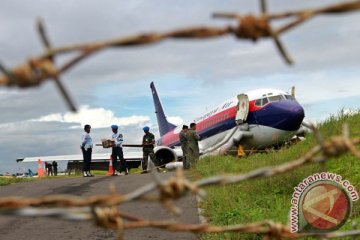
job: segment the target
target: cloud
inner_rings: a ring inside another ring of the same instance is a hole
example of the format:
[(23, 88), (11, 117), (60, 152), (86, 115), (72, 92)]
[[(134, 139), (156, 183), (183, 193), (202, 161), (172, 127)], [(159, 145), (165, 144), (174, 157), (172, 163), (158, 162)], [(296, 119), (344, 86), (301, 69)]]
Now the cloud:
[(359, 108), (355, 109), (356, 108), (345, 108), (343, 109), (342, 110), (343, 114), (347, 116), (352, 116), (358, 114), (359, 114), (360, 110)]
[(102, 108), (91, 108), (86, 105), (80, 107), (79, 112), (75, 113), (68, 112), (64, 114), (59, 113), (55, 113), (43, 116), (35, 119), (31, 119), (30, 121), (37, 122), (54, 122), (71, 123), (76, 125), (73, 125), (69, 128), (76, 128), (76, 126), (79, 128), (86, 124), (90, 124), (94, 128), (107, 128), (113, 124), (116, 124), (122, 127), (138, 125), (144, 125), (150, 121), (150, 117), (147, 116), (135, 115), (127, 117), (116, 117), (114, 113), (110, 110)]
[(184, 122), (182, 118), (178, 116), (168, 116), (167, 119), (169, 122), (173, 124), (178, 126), (179, 125), (183, 124), (183, 122)]
[(1, 124), (0, 125), (0, 129), (6, 129), (13, 128), (18, 124), (14, 123), (3, 123)]
[[(295, 84), (297, 98), (300, 103), (309, 107), (305, 109), (307, 117), (321, 119), (344, 106), (357, 107), (360, 100), (359, 62), (360, 48), (358, 43), (360, 26), (352, 24), (360, 21), (360, 13), (333, 16), (317, 17), (279, 37), (295, 63), (291, 68), (284, 64), (271, 39), (252, 42), (228, 36), (204, 40), (174, 39), (146, 46), (123, 48), (113, 48), (95, 55), (64, 74), (61, 78), (77, 106), (82, 106), (78, 114), (69, 113), (67, 107), (52, 81), (48, 81), (35, 88), (24, 89), (10, 88), (0, 89), (0, 141), (1, 165), (9, 168), (8, 159), (14, 159), (18, 154), (29, 155), (71, 154), (78, 150), (79, 133), (83, 132), (81, 126), (88, 123), (98, 130), (92, 132), (97, 139), (108, 136), (110, 124), (117, 124), (123, 127), (122, 131), (130, 143), (141, 141), (143, 125), (151, 126), (154, 134), (158, 134), (149, 85), (150, 81), (155, 82), (169, 121), (175, 124), (188, 123), (205, 110), (217, 105), (224, 100), (248, 90), (266, 87), (286, 90)], [(123, 37), (143, 33), (169, 31), (190, 26), (218, 26), (237, 25), (234, 21), (210, 18), (213, 12), (232, 12), (237, 8), (239, 13), (258, 13), (258, 2), (249, 0), (242, 2), (209, 0), (205, 3), (193, 1), (156, 0), (152, 1), (140, 0), (127, 1), (109, 0), (105, 4), (99, 0), (90, 1), (80, 0), (75, 3), (69, 0), (37, 1), (3, 0), (0, 15), (3, 33), (0, 37), (0, 54), (5, 65), (10, 68), (33, 56), (39, 55), (43, 48), (33, 27), (35, 19), (39, 16), (43, 18), (52, 44), (56, 47), (71, 44)], [(312, 1), (295, 0), (291, 1), (271, 1), (270, 11), (275, 13), (287, 10), (297, 10), (334, 4), (339, 0), (326, 0)], [(70, 57), (66, 54), (56, 57), (56, 65), (60, 66)], [(40, 141), (49, 143), (45, 146), (39, 145)], [(279, 26), (274, 20), (273, 27)], [(28, 138), (35, 141), (23, 141)]]

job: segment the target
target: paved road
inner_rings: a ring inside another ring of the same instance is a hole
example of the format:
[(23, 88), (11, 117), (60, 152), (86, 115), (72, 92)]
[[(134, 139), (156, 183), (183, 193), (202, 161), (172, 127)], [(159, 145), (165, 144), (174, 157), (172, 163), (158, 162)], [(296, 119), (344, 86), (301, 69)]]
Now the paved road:
[[(32, 197), (50, 194), (69, 194), (81, 196), (88, 196), (100, 194), (109, 193), (108, 187), (110, 183), (114, 183), (118, 192), (123, 193), (128, 193), (152, 181), (152, 176), (149, 174), (134, 174), (126, 176), (110, 177), (104, 176), (100, 177), (86, 178), (81, 177), (77, 178), (46, 179), (39, 181), (20, 183), (8, 186), (0, 187), (0, 196), (25, 196)], [(0, 240), (25, 240), (34, 239), (38, 240), (61, 239), (87, 239), (91, 240), (110, 239), (116, 239), (116, 233), (112, 231), (96, 227), (91, 222), (75, 222), (45, 218), (26, 218), (3, 216), (0, 215)], [(195, 197), (190, 195), (181, 199), (177, 202), (177, 206), (181, 207), (183, 211), (182, 216), (175, 216), (162, 208), (159, 203), (137, 202), (127, 203), (121, 206), (121, 210), (140, 217), (161, 220), (169, 219), (179, 221), (185, 223), (199, 223), (199, 218), (197, 212)], [(172, 232), (151, 228), (144, 228), (142, 229), (134, 229), (125, 231), (125, 239), (167, 239), (176, 240), (185, 239), (190, 240), (197, 239), (195, 234), (190, 233)], [(161, 177), (168, 177), (175, 173), (161, 173)]]

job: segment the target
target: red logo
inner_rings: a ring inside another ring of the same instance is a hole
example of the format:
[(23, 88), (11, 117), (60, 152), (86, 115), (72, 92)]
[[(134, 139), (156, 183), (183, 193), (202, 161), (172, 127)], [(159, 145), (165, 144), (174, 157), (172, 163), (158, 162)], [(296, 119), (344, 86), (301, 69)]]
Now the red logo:
[(334, 230), (342, 226), (346, 221), (351, 211), (351, 201), (348, 195), (345, 191), (339, 184), (329, 181), (321, 181), (308, 187), (301, 198), (299, 209), (305, 223), (304, 229), (322, 232), (326, 232)]

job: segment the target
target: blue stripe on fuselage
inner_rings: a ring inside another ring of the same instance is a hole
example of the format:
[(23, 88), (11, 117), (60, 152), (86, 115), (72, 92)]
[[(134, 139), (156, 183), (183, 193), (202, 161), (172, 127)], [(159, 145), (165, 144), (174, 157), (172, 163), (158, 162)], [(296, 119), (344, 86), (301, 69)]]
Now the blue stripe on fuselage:
[(293, 100), (280, 100), (282, 101), (274, 102), (270, 103), (259, 110), (254, 111), (249, 113), (247, 121), (250, 124), (256, 124), (274, 128), (286, 131), (294, 131), (298, 130), (301, 124), (304, 117), (304, 111), (300, 104)]
[(236, 126), (235, 118), (230, 118), (223, 121), (209, 127), (197, 133), (200, 135), (201, 139), (204, 139), (210, 137), (219, 133), (230, 129)]

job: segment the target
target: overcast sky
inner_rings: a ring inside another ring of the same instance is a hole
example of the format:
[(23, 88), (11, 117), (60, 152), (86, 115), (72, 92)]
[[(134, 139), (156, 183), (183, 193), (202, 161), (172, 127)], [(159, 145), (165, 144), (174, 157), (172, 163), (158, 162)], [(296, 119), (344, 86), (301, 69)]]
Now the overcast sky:
[[(143, 133), (141, 129), (145, 125), (149, 125), (154, 133), (159, 137), (149, 84), (154, 81), (168, 117), (175, 124), (188, 123), (205, 110), (244, 91), (265, 87), (287, 90), (296, 85), (297, 100), (304, 106), (306, 118), (312, 121), (320, 121), (344, 108), (358, 109), (360, 100), (360, 45), (360, 13), (316, 17), (297, 28), (282, 35), (281, 39), (296, 64), (290, 67), (284, 63), (271, 40), (261, 40), (255, 43), (239, 40), (229, 36), (207, 40), (167, 40), (157, 44), (139, 47), (111, 49), (99, 52), (61, 77), (79, 108), (78, 115), (70, 113), (53, 83), (49, 81), (36, 88), (24, 90), (0, 88), (0, 173), (22, 171), (30, 166), (14, 162), (17, 157), (71, 154), (80, 154), (79, 145), (83, 124), (92, 124), (92, 136), (95, 142), (111, 135), (110, 124), (119, 124), (124, 135), (126, 143), (139, 143)], [(253, 0), (222, 1), (214, 0), (199, 1), (147, 0), (133, 0), (129, 1), (115, 0), (100, 1), (40, 0), (35, 1), (3, 0), (0, 10), (1, 32), (0, 37), (0, 60), (9, 67), (22, 63), (27, 58), (41, 54), (43, 49), (35, 28), (35, 21), (39, 16), (44, 19), (49, 37), (54, 46), (93, 41), (149, 32), (161, 32), (189, 26), (217, 26), (234, 25), (233, 21), (210, 18), (213, 12), (259, 13), (258, 2)], [(269, 11), (274, 12), (320, 6), (344, 1), (332, 1), (274, 0), (269, 2)], [(109, 151), (97, 147), (94, 152)], [(63, 57), (57, 59), (58, 63), (67, 59)]]

